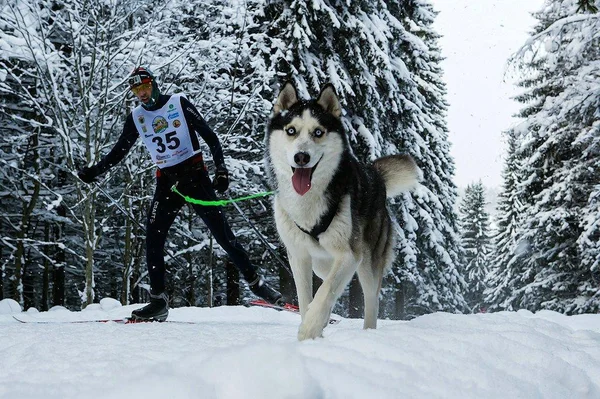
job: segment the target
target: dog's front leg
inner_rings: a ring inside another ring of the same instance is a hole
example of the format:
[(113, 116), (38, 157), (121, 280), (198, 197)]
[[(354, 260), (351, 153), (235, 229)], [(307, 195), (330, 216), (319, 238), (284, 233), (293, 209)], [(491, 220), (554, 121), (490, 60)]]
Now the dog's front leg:
[(310, 256), (306, 252), (302, 253), (298, 252), (294, 253), (288, 250), (288, 257), (292, 271), (298, 297), (299, 307), (302, 320), (304, 320), (309, 305), (313, 298), (312, 291), (313, 287), (312, 270), (312, 265)]
[(313, 339), (322, 336), (323, 329), (327, 326), (328, 322), (333, 306), (353, 276), (357, 268), (357, 260), (350, 254), (335, 256), (333, 266), (328, 274), (319, 288), (313, 300), (310, 304), (301, 324), (298, 334), (298, 340)]

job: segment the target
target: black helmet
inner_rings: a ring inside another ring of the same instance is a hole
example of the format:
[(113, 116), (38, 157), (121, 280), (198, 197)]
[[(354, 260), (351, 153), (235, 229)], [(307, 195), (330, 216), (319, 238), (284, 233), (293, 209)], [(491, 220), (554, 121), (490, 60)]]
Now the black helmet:
[(152, 72), (148, 69), (144, 67), (136, 67), (132, 72), (129, 77), (128, 82), (130, 89), (141, 84), (145, 83), (154, 82), (155, 78)]
[(147, 68), (141, 66), (134, 69), (130, 75), (128, 79), (128, 84), (130, 89), (142, 84), (147, 83), (152, 83), (152, 94), (150, 99), (147, 103), (143, 103), (142, 105), (145, 109), (154, 106), (156, 103), (160, 94), (156, 80), (154, 74)]

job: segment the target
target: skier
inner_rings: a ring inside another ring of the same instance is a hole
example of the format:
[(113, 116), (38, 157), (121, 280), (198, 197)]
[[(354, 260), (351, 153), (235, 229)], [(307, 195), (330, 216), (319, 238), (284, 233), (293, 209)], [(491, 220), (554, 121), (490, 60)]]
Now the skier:
[[(168, 315), (168, 298), (165, 292), (165, 270), (163, 250), (168, 231), (184, 202), (184, 198), (170, 191), (175, 183), (179, 191), (190, 197), (208, 201), (217, 199), (215, 190), (223, 194), (228, 188), (229, 178), (220, 143), (216, 135), (202, 118), (196, 108), (181, 94), (169, 95), (161, 94), (155, 77), (149, 69), (138, 66), (128, 78), (129, 88), (141, 103), (127, 117), (121, 136), (110, 152), (95, 165), (82, 168), (78, 173), (79, 178), (86, 183), (91, 183), (99, 176), (120, 162), (130, 150), (140, 135), (158, 169), (155, 193), (148, 212), (146, 238), (146, 259), (151, 283), (150, 304), (132, 312), (132, 319), (144, 321), (165, 321)], [(250, 261), (247, 254), (232, 232), (220, 207), (192, 205), (194, 210), (202, 219), (217, 241), (226, 252), (243, 275), (253, 293), (271, 303), (281, 303), (281, 294), (267, 284)], [(212, 184), (202, 158), (199, 136), (206, 142), (210, 149), (216, 170)]]

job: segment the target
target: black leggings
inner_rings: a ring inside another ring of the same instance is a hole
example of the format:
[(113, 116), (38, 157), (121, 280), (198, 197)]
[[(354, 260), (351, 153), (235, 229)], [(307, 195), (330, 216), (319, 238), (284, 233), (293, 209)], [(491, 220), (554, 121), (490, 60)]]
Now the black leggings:
[[(217, 198), (207, 173), (204, 169), (191, 169), (184, 179), (178, 179), (164, 175), (157, 177), (157, 187), (150, 208), (147, 221), (146, 251), (147, 265), (153, 294), (161, 294), (165, 289), (165, 278), (164, 247), (169, 229), (185, 201), (180, 195), (171, 191), (171, 187), (178, 180), (177, 188), (181, 193), (190, 197), (202, 200), (216, 200)], [(196, 205), (192, 204), (194, 211), (200, 216), (219, 244), (226, 252), (247, 281), (252, 281), (257, 277), (256, 268), (250, 261), (247, 254), (231, 230), (225, 218), (221, 207)]]

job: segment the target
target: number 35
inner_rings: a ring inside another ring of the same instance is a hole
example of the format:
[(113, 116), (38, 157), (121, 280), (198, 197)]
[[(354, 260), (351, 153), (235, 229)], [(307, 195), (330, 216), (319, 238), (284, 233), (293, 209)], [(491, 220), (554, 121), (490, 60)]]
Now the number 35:
[(166, 146), (161, 136), (157, 136), (152, 139), (152, 142), (156, 144), (158, 148), (157, 151), (159, 153), (164, 153), (168, 147), (168, 149), (173, 150), (179, 147), (181, 143), (179, 139), (175, 137), (176, 133), (175, 131), (165, 134)]

